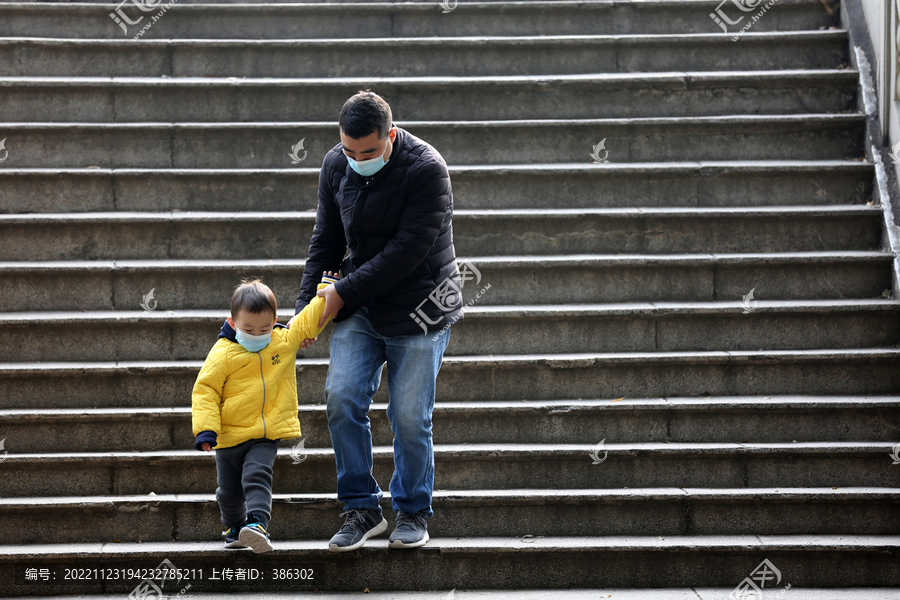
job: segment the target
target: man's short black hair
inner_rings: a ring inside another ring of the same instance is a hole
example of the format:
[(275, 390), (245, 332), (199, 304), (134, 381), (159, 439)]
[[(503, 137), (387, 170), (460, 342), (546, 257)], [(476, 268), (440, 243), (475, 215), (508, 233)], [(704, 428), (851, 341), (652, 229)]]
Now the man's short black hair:
[(358, 92), (346, 101), (341, 110), (339, 120), (340, 128), (343, 133), (353, 139), (364, 138), (376, 131), (379, 139), (384, 139), (393, 125), (391, 109), (387, 102), (377, 94), (368, 90), (363, 90)]

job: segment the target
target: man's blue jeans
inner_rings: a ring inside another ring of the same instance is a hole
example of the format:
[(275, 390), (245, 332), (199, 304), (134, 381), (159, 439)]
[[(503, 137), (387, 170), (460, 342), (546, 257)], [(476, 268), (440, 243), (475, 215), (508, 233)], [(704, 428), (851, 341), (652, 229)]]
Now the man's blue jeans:
[(449, 329), (436, 338), (437, 332), (416, 335), (385, 337), (377, 333), (369, 320), (367, 307), (362, 307), (347, 319), (335, 324), (330, 340), (330, 363), (325, 389), (328, 425), (336, 460), (338, 499), (345, 503), (345, 509), (370, 509), (380, 511), (379, 500), (384, 496), (373, 475), (372, 436), (368, 411), (378, 387), (385, 361), (388, 367), (387, 383), (390, 397), (387, 411), (394, 437), (394, 473), (390, 483), (393, 510), (432, 517), (433, 512), (431, 504), (434, 478), (434, 462), (432, 438), (432, 415), (435, 397), (435, 382), (449, 338)]

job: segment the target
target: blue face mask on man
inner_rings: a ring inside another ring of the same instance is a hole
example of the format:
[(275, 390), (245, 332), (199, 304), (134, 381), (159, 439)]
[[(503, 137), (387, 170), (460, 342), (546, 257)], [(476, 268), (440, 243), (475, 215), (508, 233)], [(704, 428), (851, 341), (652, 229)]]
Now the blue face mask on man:
[(385, 150), (380, 156), (364, 161), (357, 161), (349, 157), (347, 157), (348, 162), (353, 170), (362, 176), (366, 176), (367, 177), (373, 175), (383, 168), (388, 163), (383, 158), (387, 151), (388, 147), (391, 143), (390, 138), (388, 138), (388, 144), (385, 148)]

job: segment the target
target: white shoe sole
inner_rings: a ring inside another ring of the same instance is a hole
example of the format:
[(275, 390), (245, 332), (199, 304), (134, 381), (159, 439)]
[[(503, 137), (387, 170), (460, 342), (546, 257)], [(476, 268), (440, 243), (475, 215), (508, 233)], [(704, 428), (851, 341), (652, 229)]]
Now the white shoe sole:
[(388, 522), (382, 516), (382, 521), (377, 525), (371, 529), (356, 543), (352, 545), (342, 547), (335, 544), (329, 544), (329, 550), (333, 552), (346, 552), (354, 550), (362, 546), (369, 538), (382, 533), (385, 532), (388, 526)]
[(399, 549), (408, 549), (417, 548), (422, 546), (428, 542), (430, 538), (426, 530), (423, 539), (418, 541), (411, 544), (406, 544), (400, 540), (395, 540), (390, 542), (389, 545), (390, 548)]
[(256, 553), (264, 553), (272, 550), (273, 548), (270, 542), (266, 536), (251, 528), (245, 527), (240, 530), (239, 537), (240, 542), (250, 548)]
[(248, 547), (239, 541), (241, 540), (237, 540), (229, 543), (225, 543), (225, 548), (228, 549), (245, 549)]

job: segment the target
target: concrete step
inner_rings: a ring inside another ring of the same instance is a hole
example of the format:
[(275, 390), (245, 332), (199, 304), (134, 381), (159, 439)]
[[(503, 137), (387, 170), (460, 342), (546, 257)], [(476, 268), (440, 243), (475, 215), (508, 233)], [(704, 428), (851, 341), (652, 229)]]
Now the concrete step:
[[(528, 590), (472, 589), (453, 588), (452, 590), (371, 592), (315, 592), (317, 597), (327, 600), (354, 598), (358, 594), (365, 593), (366, 600), (446, 600), (453, 599), (476, 600), (544, 600), (549, 597), (563, 597), (569, 600), (594, 600), (599, 597), (615, 598), (619, 600), (656, 600), (663, 597), (669, 600), (721, 600), (734, 592), (734, 588), (710, 588), (693, 587), (689, 588), (650, 588), (638, 589), (616, 588), (594, 589), (532, 589)], [(785, 585), (780, 589), (790, 589), (792, 600), (900, 600), (900, 588), (872, 587), (798, 589)], [(298, 597), (296, 592), (245, 592), (241, 593), (231, 593), (228, 597), (244, 600), (293, 600)], [(19, 597), (14, 600), (113, 600), (120, 600), (123, 594), (79, 594), (75, 596), (36, 596)], [(191, 592), (190, 597), (199, 600), (218, 600), (222, 596), (217, 593)]]
[[(900, 348), (870, 348), (864, 349), (610, 353), (496, 356), (447, 356), (437, 381), (437, 400), (444, 402), (467, 402), (630, 397), (744, 395), (873, 395), (894, 394), (900, 385)], [(203, 361), (144, 361), (80, 362), (0, 363), (0, 393), (6, 408), (53, 408), (132, 407), (159, 408), (185, 406)], [(301, 404), (320, 404), (327, 370), (327, 358), (302, 358), (297, 361), (298, 396)], [(387, 401), (387, 387), (381, 388), (375, 401)]]
[[(166, 16), (140, 35), (140, 39), (172, 39), (189, 35), (191, 39), (219, 39), (237, 36), (250, 39), (322, 39), (375, 34), (399, 38), (422, 37), (538, 35), (661, 34), (674, 32), (691, 33), (712, 33), (722, 31), (709, 16), (709, 2), (603, 2), (581, 1), (478, 2), (462, 0), (449, 14), (433, 2), (353, 2), (352, 19), (348, 15), (347, 2), (318, 2), (281, 4), (270, 2), (256, 4), (194, 3), (190, 0), (181, 0), (166, 11)], [(126, 5), (120, 8), (131, 21), (141, 21), (123, 31), (110, 17), (108, 5), (74, 2), (50, 3), (10, 2), (0, 4), (0, 37), (101, 38), (120, 39), (136, 35), (156, 11), (145, 14), (134, 6)], [(793, 2), (782, 0), (752, 27), (755, 32), (814, 30), (837, 25), (836, 13), (813, 1)]]
[[(834, 115), (814, 114), (643, 119), (404, 122), (396, 123), (437, 148), (448, 164), (461, 165), (544, 163), (593, 163), (591, 152), (604, 139), (607, 155), (594, 155), (611, 162), (644, 162), (710, 160), (834, 160), (863, 159), (864, 115), (854, 114)], [(281, 123), (206, 123), (151, 124), (1, 123), (9, 156), (3, 164), (6, 168), (40, 167), (169, 168), (291, 168), (290, 151), (302, 138), (310, 164), (317, 165), (338, 141), (335, 122), (285, 122)], [(603, 170), (606, 163), (591, 165)]]
[[(431, 537), (516, 536), (790, 535), (812, 532), (827, 535), (882, 535), (895, 533), (900, 525), (900, 488), (767, 488), (763, 489), (655, 488), (576, 490), (524, 489), (457, 491), (436, 490), (433, 500), (435, 514), (427, 528)], [(8, 545), (41, 544), (51, 537), (55, 543), (215, 542), (223, 528), (214, 493), (168, 495), (13, 498), (0, 499), (0, 528)], [(295, 493), (274, 495), (270, 532), (273, 540), (327, 540), (340, 528), (342, 506), (334, 494)], [(392, 530), (395, 522), (388, 491), (381, 503)]]
[(9, 77), (0, 79), (0, 111), (6, 121), (133, 122), (183, 122), (289, 120), (321, 121), (334, 119), (346, 99), (358, 90), (372, 87), (391, 103), (394, 120), (467, 120), (552, 118), (561, 114), (576, 119), (697, 116), (747, 114), (835, 113), (855, 111), (858, 72), (847, 69), (828, 70), (756, 71), (546, 76), (539, 80), (526, 76), (323, 79), (245, 79), (207, 78)]
[[(436, 402), (434, 413), (434, 439), (437, 444), (504, 443), (580, 443), (597, 437), (611, 442), (718, 442), (745, 441), (766, 442), (865, 441), (900, 442), (900, 396), (770, 396), (766, 397), (634, 398), (583, 400)], [(177, 398), (178, 406), (162, 408), (3, 409), (0, 413), (0, 431), (5, 432), (5, 449), (18, 453), (39, 453), (51, 448), (57, 452), (110, 452), (125, 449), (137, 451), (188, 449), (192, 447), (190, 395)], [(331, 448), (324, 405), (300, 405), (300, 416), (304, 448)], [(373, 444), (390, 446), (393, 439), (384, 404), (376, 402), (371, 409)], [(282, 447), (296, 446), (297, 441), (284, 441)]]
[[(474, 305), (466, 308), (466, 318), (454, 325), (446, 353), (453, 356), (481, 354), (514, 356), (539, 353), (776, 350), (872, 348), (900, 344), (900, 303), (894, 300), (763, 301), (699, 303), (644, 303), (585, 305), (478, 306)], [(85, 361), (204, 360), (229, 313), (227, 309), (200, 311), (128, 311), (0, 313), (0, 335), (8, 342), (0, 348), (0, 362), (62, 362), (74, 355)], [(302, 356), (327, 358), (331, 327), (318, 337), (318, 342)], [(285, 323), (293, 314), (292, 308), (280, 314)], [(482, 288), (489, 295), (494, 286)], [(90, 330), (91, 337), (78, 334)]]
[[(219, 592), (278, 591), (349, 590), (359, 593), (364, 589), (441, 589), (443, 598), (455, 586), (474, 588), (548, 588), (547, 572), (556, 580), (570, 582), (573, 588), (709, 586), (735, 588), (767, 559), (783, 575), (777, 587), (898, 586), (900, 575), (896, 555), (900, 547), (900, 537), (855, 535), (737, 536), (651, 536), (433, 538), (423, 549), (401, 552), (389, 550), (386, 537), (374, 538), (358, 551), (350, 554), (328, 553), (320, 540), (274, 541), (274, 551), (261, 558), (249, 552), (225, 551), (220, 542), (182, 542), (51, 544), (0, 547), (0, 575), (11, 584), (5, 594), (65, 593), (73, 588), (70, 583), (25, 583), (25, 568), (46, 568), (65, 578), (64, 567), (96, 570), (132, 567), (155, 570), (166, 559), (186, 577), (174, 583), (191, 582), (191, 590)], [(97, 579), (87, 580), (78, 589), (83, 594), (105, 592), (129, 593), (141, 580), (118, 581)], [(261, 578), (240, 581), (221, 579), (224, 568), (256, 568)], [(312, 569), (314, 580), (277, 579), (271, 570), (280, 568), (298, 572)]]
[[(488, 282), (492, 288), (477, 299), (477, 306), (643, 302), (738, 302), (753, 289), (755, 298), (766, 301), (888, 298), (891, 290), (891, 254), (883, 251), (841, 251), (827, 252), (786, 253), (585, 255), (504, 257), (460, 257), (480, 270), (484, 283), (463, 290), (465, 302), (472, 301)], [(0, 312), (138, 310), (152, 289), (158, 311), (223, 309), (229, 306), (231, 291), (242, 276), (259, 276), (271, 287), (285, 312), (295, 303), (305, 260), (264, 259), (258, 260), (129, 260), (0, 262)]]
[[(514, 209), (458, 210), (454, 212), (454, 244), (457, 252), (465, 256), (483, 256), (502, 248), (505, 253), (513, 255), (565, 255), (591, 253), (668, 253), (795, 252), (881, 249), (882, 207), (854, 205), (749, 208)], [(315, 222), (315, 212), (180, 212), (145, 212), (67, 213), (0, 215), (0, 257), (9, 261), (39, 261), (125, 259), (171, 260), (175, 259), (226, 260), (305, 258)]]
[(543, 75), (641, 72), (800, 69), (833, 69), (849, 63), (847, 30), (746, 33), (736, 45), (731, 33), (643, 35), (555, 35), (522, 36), (414, 37), (404, 39), (401, 45), (392, 37), (351, 38), (272, 40), (237, 39), (219, 40), (172, 39), (160, 40), (120, 40), (23, 37), (0, 37), (0, 77), (20, 76), (181, 77), (365, 77)]
[[(529, 209), (547, 207), (563, 192), (567, 208), (731, 206), (772, 206), (857, 204), (872, 197), (873, 164), (860, 161), (778, 161), (767, 162), (607, 163), (599, 170), (593, 164), (449, 166), (456, 209)], [(261, 211), (291, 211), (316, 209), (319, 168), (208, 170), (156, 169), (55, 169), (0, 169), (0, 213), (34, 213), (184, 210), (205, 211), (244, 211), (250, 205)]]
[[(435, 445), (435, 489), (456, 490), (531, 488), (571, 489), (669, 487), (900, 487), (900, 472), (891, 460), (892, 442), (703, 443), (605, 443), (599, 462), (593, 457), (601, 438), (582, 444), (482, 444)], [(106, 453), (75, 453), (7, 454), (3, 467), (8, 476), (0, 482), (0, 497), (64, 496), (172, 494), (208, 492), (215, 488), (216, 474), (214, 456), (192, 449), (138, 452), (124, 449)], [(333, 450), (320, 448), (303, 449), (307, 460), (298, 461), (290, 449), (281, 448), (273, 469), (273, 492), (285, 494), (295, 491), (333, 493), (336, 485)], [(394, 468), (392, 447), (376, 446), (373, 450), (373, 475), (386, 487)]]

